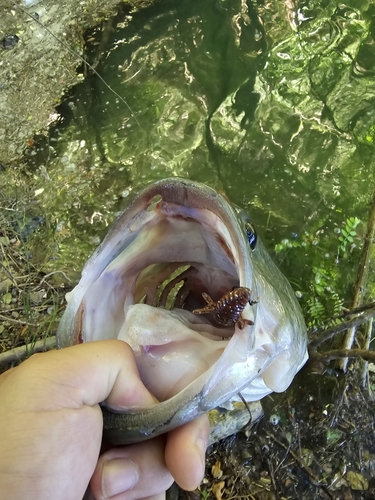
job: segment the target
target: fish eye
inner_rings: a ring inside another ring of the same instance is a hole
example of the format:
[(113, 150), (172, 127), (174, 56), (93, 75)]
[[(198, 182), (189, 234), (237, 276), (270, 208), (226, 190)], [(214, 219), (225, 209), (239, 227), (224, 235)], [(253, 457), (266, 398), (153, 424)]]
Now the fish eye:
[(256, 248), (257, 238), (257, 234), (255, 228), (253, 224), (249, 222), (246, 222), (245, 227), (246, 232), (248, 240), (249, 243), (252, 250), (253, 250)]

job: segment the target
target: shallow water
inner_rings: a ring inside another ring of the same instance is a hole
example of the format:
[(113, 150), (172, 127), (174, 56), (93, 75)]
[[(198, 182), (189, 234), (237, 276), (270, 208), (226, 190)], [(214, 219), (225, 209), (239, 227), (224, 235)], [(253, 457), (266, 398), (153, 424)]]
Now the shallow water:
[[(244, 207), (253, 218), (263, 240), (278, 262), (300, 296), (308, 322), (329, 318), (350, 295), (350, 286), (356, 275), (362, 240), (365, 232), (371, 194), (375, 186), (374, 140), (375, 136), (375, 6), (369, 1), (252, 2), (244, 0), (165, 0), (135, 15), (120, 14), (109, 24), (89, 35), (87, 57), (115, 94), (96, 76), (89, 71), (86, 79), (73, 90), (59, 109), (60, 119), (47, 138), (35, 143), (28, 158), (36, 178), (39, 202), (60, 245), (51, 254), (51, 268), (66, 269), (75, 280), (84, 262), (103, 236), (116, 213), (124, 207), (131, 192), (153, 180), (176, 175), (201, 181), (224, 191), (233, 202)], [(361, 218), (350, 239), (338, 240), (349, 217)], [(375, 294), (373, 274), (366, 295)]]

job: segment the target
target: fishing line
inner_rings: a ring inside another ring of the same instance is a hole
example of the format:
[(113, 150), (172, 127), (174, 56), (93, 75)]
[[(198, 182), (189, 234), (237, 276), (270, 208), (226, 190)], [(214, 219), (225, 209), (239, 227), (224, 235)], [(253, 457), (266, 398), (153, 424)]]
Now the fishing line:
[(245, 432), (249, 429), (252, 422), (252, 414), (249, 406), (248, 403), (242, 395), (241, 392), (238, 392), (237, 394), (246, 408), (249, 414), (249, 420), (241, 429), (242, 432)]
[(12, 4), (19, 9), (29, 17), (51, 35), (59, 44), (63, 46), (73, 55), (87, 66), (101, 81), (108, 89), (111, 92), (124, 104), (137, 124), (141, 130), (144, 130), (140, 124), (134, 113), (129, 105), (104, 79), (95, 69), (91, 64), (75, 51), (69, 47), (68, 43), (61, 39), (60, 39), (48, 28), (38, 19), (32, 14), (31, 14), (25, 9), (19, 5), (13, 0), (7, 0)]

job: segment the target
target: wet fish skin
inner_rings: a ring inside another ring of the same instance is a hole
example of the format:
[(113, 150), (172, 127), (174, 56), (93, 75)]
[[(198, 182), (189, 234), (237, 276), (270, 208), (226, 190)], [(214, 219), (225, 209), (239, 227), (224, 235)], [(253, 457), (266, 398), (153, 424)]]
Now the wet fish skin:
[[(162, 324), (170, 322), (172, 330), (184, 325), (195, 330), (194, 319), (146, 306), (134, 305), (130, 299), (136, 281), (133, 275), (137, 260), (129, 249), (136, 244), (136, 235), (150, 236), (156, 219), (156, 236), (163, 229), (176, 247), (178, 256), (186, 250), (190, 256), (189, 237), (179, 249), (179, 239), (174, 235), (180, 224), (184, 231), (188, 229), (199, 243), (203, 250), (194, 265), (199, 270), (198, 277), (215, 261), (207, 274), (223, 263), (222, 276), (230, 276), (228, 284), (237, 279), (239, 287), (248, 287), (252, 292), (252, 297), (260, 302), (245, 307), (242, 316), (247, 324), (242, 330), (236, 324), (233, 336), (222, 354), (212, 366), (176, 394), (150, 408), (110, 410), (103, 403), (104, 430), (107, 437), (113, 444), (124, 444), (141, 441), (165, 432), (191, 420), (201, 414), (223, 404), (241, 390), (248, 401), (254, 401), (272, 392), (284, 390), (307, 359), (306, 328), (298, 302), (292, 289), (258, 239), (254, 249), (254, 239), (250, 247), (247, 235), (248, 216), (214, 190), (202, 184), (182, 179), (174, 178), (156, 182), (143, 190), (116, 221), (102, 243), (86, 264), (80, 282), (71, 294), (66, 311), (58, 328), (58, 345), (62, 347), (82, 341), (96, 340), (95, 327), (98, 322), (101, 336), (104, 329), (99, 326), (113, 323), (104, 305), (95, 302), (95, 293), (89, 291), (98, 284), (99, 289), (114, 276), (129, 291), (124, 295), (125, 319), (122, 331), (134, 330), (134, 323), (129, 322), (131, 317), (140, 318), (156, 313), (160, 315)], [(153, 250), (155, 262), (170, 249), (162, 242), (161, 251)], [(117, 338), (116, 329), (108, 326), (109, 338)], [(156, 197), (162, 201), (154, 203)]]

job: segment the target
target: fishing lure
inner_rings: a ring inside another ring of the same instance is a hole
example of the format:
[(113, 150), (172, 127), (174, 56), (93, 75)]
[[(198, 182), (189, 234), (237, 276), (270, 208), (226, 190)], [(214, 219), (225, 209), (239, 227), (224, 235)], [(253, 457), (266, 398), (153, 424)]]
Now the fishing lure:
[(218, 323), (224, 326), (231, 326), (237, 323), (242, 330), (247, 325), (251, 325), (254, 323), (241, 317), (242, 312), (247, 304), (253, 305), (258, 302), (251, 300), (251, 290), (246, 287), (237, 287), (220, 298), (217, 302), (213, 301), (207, 293), (203, 292), (202, 296), (207, 303), (207, 305), (203, 308), (193, 310), (193, 314), (204, 314), (213, 313), (214, 320)]

